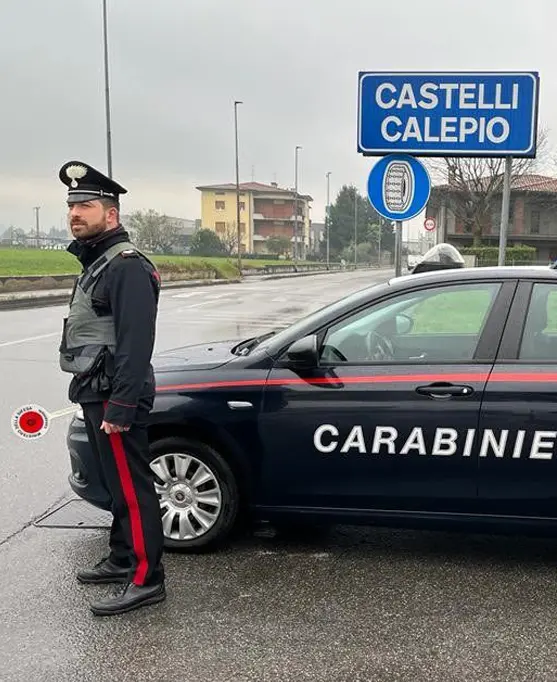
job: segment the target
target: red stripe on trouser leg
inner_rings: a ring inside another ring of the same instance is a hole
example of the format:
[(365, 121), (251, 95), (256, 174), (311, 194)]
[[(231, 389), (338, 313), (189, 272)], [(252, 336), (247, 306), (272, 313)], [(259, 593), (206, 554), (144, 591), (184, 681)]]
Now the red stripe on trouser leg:
[(148, 563), (146, 554), (144, 537), (140, 512), (136, 494), (128, 464), (121, 436), (119, 433), (113, 433), (109, 435), (109, 440), (113, 451), (120, 480), (124, 496), (128, 509), (130, 520), (133, 546), (137, 559), (137, 565), (135, 574), (133, 580), (134, 584), (143, 585), (148, 568)]

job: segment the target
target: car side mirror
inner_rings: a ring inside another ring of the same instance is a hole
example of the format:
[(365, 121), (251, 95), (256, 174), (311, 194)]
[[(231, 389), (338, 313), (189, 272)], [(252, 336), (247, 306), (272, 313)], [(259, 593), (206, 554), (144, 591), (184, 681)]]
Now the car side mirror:
[(413, 327), (414, 323), (412, 319), (408, 316), (404, 314), (398, 314), (395, 319), (396, 331), (396, 335), (402, 335), (410, 333)]
[(297, 367), (315, 368), (318, 364), (318, 350), (317, 335), (309, 335), (294, 342), (287, 351), (287, 357), (289, 362)]

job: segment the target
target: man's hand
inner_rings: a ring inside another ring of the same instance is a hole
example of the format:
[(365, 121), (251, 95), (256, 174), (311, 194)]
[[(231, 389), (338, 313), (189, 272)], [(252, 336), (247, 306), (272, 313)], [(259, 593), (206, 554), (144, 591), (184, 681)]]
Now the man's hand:
[(124, 431), (129, 431), (131, 426), (122, 426), (114, 424), (109, 423), (103, 420), (100, 429), (104, 431), (107, 435), (112, 433), (116, 433)]

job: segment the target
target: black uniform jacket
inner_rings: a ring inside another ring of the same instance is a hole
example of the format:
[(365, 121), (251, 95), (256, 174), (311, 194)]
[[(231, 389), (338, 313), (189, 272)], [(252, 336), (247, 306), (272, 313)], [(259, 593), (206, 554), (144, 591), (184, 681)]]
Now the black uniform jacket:
[[(124, 253), (113, 259), (100, 275), (92, 293), (93, 307), (99, 315), (113, 314), (116, 336), (116, 348), (112, 370), (111, 388), (103, 393), (94, 390), (90, 381), (83, 382), (74, 378), (70, 386), (69, 395), (71, 401), (76, 403), (109, 402), (105, 411), (105, 421), (124, 426), (134, 423), (138, 404), (152, 404), (155, 391), (155, 382), (151, 360), (155, 339), (157, 310), (160, 290), (160, 279), (156, 270), (137, 253), (129, 254)], [(67, 249), (87, 268), (111, 246), (122, 241), (129, 241), (129, 235), (122, 226), (106, 232), (94, 239), (85, 242), (73, 241)]]

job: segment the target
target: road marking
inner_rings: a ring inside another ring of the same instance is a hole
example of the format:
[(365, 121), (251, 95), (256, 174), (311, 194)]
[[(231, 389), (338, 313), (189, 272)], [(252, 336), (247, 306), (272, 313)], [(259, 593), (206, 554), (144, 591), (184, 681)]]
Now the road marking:
[(0, 348), (5, 347), (16, 345), (23, 343), (35, 341), (48, 338), (54, 337), (59, 335), (59, 332), (54, 332), (52, 333), (46, 334), (9, 341), (0, 343)]

